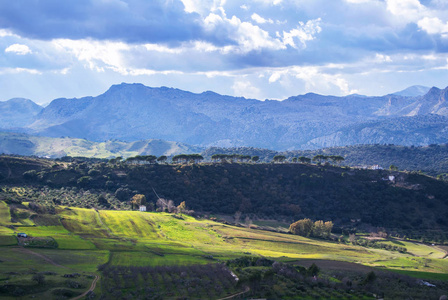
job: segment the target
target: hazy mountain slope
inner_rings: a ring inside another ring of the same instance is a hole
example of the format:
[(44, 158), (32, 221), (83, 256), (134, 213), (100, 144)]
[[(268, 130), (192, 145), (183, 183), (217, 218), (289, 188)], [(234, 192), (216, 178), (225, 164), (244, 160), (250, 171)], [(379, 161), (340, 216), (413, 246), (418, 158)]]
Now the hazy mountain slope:
[(339, 130), (329, 135), (319, 137), (308, 142), (306, 146), (313, 149), (343, 145), (368, 144), (392, 144), (412, 146), (411, 145), (419, 146), (431, 144), (440, 144), (448, 142), (448, 118), (438, 115), (425, 115), (421, 116), (392, 118), (381, 121), (374, 121), (366, 123), (357, 124), (339, 129)]
[(32, 101), (28, 99), (18, 98), (14, 98), (7, 101), (0, 102), (0, 128), (5, 129), (11, 128), (22, 127), (26, 126), (34, 122), (36, 116), (43, 108)]
[(445, 115), (446, 109), (445, 104), (446, 92), (433, 87), (426, 95), (419, 97), (407, 97), (395, 95), (388, 95), (380, 97), (369, 97), (358, 95), (352, 95), (344, 97), (324, 96), (310, 93), (289, 98), (283, 101), (262, 101), (224, 96), (211, 92), (196, 94), (172, 88), (152, 88), (139, 84), (122, 84), (112, 86), (107, 92), (96, 97), (89, 97), (78, 99), (57, 99), (43, 109), (34, 123), (29, 126), (36, 134), (55, 137), (69, 136), (93, 140), (98, 142), (111, 139), (130, 141), (145, 139), (173, 140), (185, 143), (206, 146), (251, 146), (274, 149), (299, 149), (303, 148), (358, 144), (362, 140), (345, 132), (354, 126), (365, 126), (370, 133), (364, 140), (369, 143), (380, 143), (386, 140), (400, 140), (404, 139), (400, 126), (405, 126), (408, 121), (418, 126), (417, 130), (429, 135), (416, 135), (411, 143), (418, 144), (446, 142), (444, 135), (437, 134), (432, 119), (419, 119), (418, 123), (411, 119), (389, 122), (386, 126), (391, 126), (388, 131), (373, 127), (370, 122), (381, 122), (386, 119), (392, 118), (433, 114)]
[(0, 153), (10, 154), (58, 157), (66, 156), (78, 156), (102, 158), (107, 158), (119, 156), (127, 157), (138, 155), (173, 155), (183, 153), (193, 153), (202, 152), (202, 148), (191, 146), (176, 142), (171, 142), (160, 140), (145, 140), (132, 142), (110, 141), (98, 143), (82, 139), (70, 138), (56, 138), (33, 136), (25, 134), (0, 132)]
[(430, 87), (423, 86), (419, 85), (416, 85), (409, 87), (401, 91), (393, 93), (393, 95), (395, 95), (407, 97), (413, 97), (422, 96), (426, 94), (430, 89)]

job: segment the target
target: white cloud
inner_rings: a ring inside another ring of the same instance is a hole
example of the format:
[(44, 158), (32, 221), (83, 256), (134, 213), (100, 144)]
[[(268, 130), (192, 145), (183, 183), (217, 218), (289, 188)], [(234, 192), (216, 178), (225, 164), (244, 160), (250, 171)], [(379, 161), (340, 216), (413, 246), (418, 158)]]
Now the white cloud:
[(445, 37), (448, 37), (448, 22), (445, 23), (438, 18), (436, 17), (429, 18), (431, 17), (426, 17), (418, 21), (418, 26), (425, 31), (430, 34), (439, 34)]
[(240, 52), (248, 52), (254, 50), (259, 50), (264, 48), (276, 50), (283, 49), (285, 48), (284, 44), (279, 40), (271, 37), (268, 32), (263, 30), (259, 27), (248, 22), (243, 22), (235, 16), (229, 19), (222, 10), (220, 15), (213, 13), (209, 14), (204, 21), (205, 28), (209, 31), (222, 31), (226, 32), (226, 36), (238, 43), (238, 47), (231, 46), (226, 48), (225, 52), (229, 51)]
[(391, 13), (399, 17), (403, 20), (409, 22), (414, 22), (420, 19), (427, 12), (427, 8), (421, 4), (418, 0), (386, 0), (387, 8)]
[(100, 72), (104, 71), (104, 68), (108, 68), (123, 74), (127, 74), (127, 67), (125, 61), (125, 55), (122, 55), (124, 51), (130, 50), (131, 46), (121, 42), (117, 42), (84, 40), (57, 39), (52, 42), (55, 47), (68, 52), (75, 56), (79, 61), (87, 63), (87, 68)]
[(13, 53), (18, 55), (22, 55), (31, 54), (32, 52), (30, 48), (26, 45), (20, 44), (15, 44), (11, 45), (5, 49), (5, 53)]
[(185, 11), (190, 13), (195, 12), (200, 14), (201, 15), (206, 15), (213, 11), (217, 10), (219, 7), (223, 7), (226, 3), (226, 0), (181, 0), (183, 3), (185, 7)]
[(260, 2), (266, 5), (273, 5), (275, 6), (280, 4), (284, 1), (282, 0), (255, 0), (256, 2)]
[(257, 89), (259, 88), (253, 86), (249, 81), (245, 80), (241, 81), (239, 80), (235, 80), (234, 85), (233, 83), (232, 90), (233, 90), (235, 95), (240, 95), (249, 98), (259, 99), (260, 97), (260, 89)]
[(244, 4), (240, 6), (240, 8), (246, 11), (250, 9), (250, 7), (248, 5)]
[(266, 19), (255, 13), (253, 13), (251, 17), (252, 20), (259, 24), (263, 24), (268, 23), (272, 24), (274, 23), (272, 19)]
[(170, 48), (163, 45), (157, 44), (145, 44), (144, 47), (149, 51), (154, 51), (163, 53), (178, 54), (182, 52), (182, 48)]
[(322, 20), (319, 18), (314, 20), (310, 20), (306, 23), (300, 22), (298, 27), (288, 32), (283, 31), (283, 41), (284, 45), (288, 45), (294, 48), (299, 48), (299, 44), (295, 44), (297, 39), (300, 43), (302, 48), (306, 48), (306, 42), (315, 39), (315, 35), (321, 32), (320, 21)]
[(392, 60), (390, 56), (377, 53), (376, 53), (374, 61), (377, 62), (381, 63), (386, 62), (392, 62)]
[(0, 37), (12, 36), (17, 37), (18, 37), (18, 36), (9, 31), (4, 29), (0, 29)]
[(0, 68), (0, 73), (1, 75), (6, 74), (10, 74), (27, 73), (37, 75), (43, 74), (39, 70), (26, 68)]
[(349, 3), (360, 4), (364, 3), (377, 2), (377, 0), (344, 0)]

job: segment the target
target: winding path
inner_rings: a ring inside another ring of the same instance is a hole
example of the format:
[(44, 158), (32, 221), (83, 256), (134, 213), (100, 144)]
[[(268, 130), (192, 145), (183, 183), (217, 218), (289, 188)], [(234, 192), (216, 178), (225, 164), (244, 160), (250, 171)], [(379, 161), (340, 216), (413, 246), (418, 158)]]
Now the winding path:
[(96, 284), (100, 277), (98, 276), (100, 275), (95, 275), (95, 277), (89, 289), (82, 294), (76, 297), (71, 299), (72, 300), (77, 300), (85, 296), (91, 291), (92, 291), (96, 288)]
[[(35, 252), (29, 249), (20, 246), (20, 251), (36, 256), (55, 266), (60, 267), (66, 269), (71, 269), (67, 267), (59, 264), (55, 262), (50, 258), (42, 254), (38, 253)], [(95, 275), (95, 277), (89, 289), (82, 294), (76, 297), (71, 299), (72, 300), (76, 300), (86, 296), (89, 292), (94, 290), (96, 287), (97, 282), (100, 278), (100, 276), (99, 275)]]
[(59, 264), (55, 262), (50, 258), (42, 254), (38, 253), (35, 252), (27, 248), (20, 246), (20, 251), (28, 253), (41, 258), (47, 262), (55, 266), (67, 269), (70, 269), (65, 266)]
[(237, 293), (231, 295), (223, 298), (218, 299), (218, 300), (222, 300), (231, 299), (238, 296), (246, 293), (250, 291), (250, 288), (247, 286), (246, 286), (244, 291)]

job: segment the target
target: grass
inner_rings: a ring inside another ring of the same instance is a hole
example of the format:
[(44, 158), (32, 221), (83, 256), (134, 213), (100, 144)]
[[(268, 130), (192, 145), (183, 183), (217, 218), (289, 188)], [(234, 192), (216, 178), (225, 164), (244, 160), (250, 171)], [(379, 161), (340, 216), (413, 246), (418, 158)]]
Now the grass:
[[(164, 266), (205, 264), (222, 261), (247, 255), (258, 256), (289, 262), (311, 260), (319, 262), (336, 261), (390, 270), (404, 274), (425, 279), (448, 279), (448, 260), (440, 259), (445, 255), (442, 251), (427, 245), (407, 241), (389, 240), (380, 242), (408, 248), (408, 253), (369, 248), (302, 237), (294, 235), (226, 225), (209, 220), (200, 220), (187, 216), (175, 217), (171, 214), (129, 211), (97, 211), (90, 209), (58, 207), (56, 217), (60, 218), (62, 226), (16, 226), (16, 232), (24, 232), (35, 237), (51, 237), (58, 243), (58, 249), (47, 249), (33, 248), (32, 251), (49, 258), (66, 269), (48, 263), (37, 256), (27, 254), (24, 249), (12, 246), (17, 244), (13, 230), (4, 226), (0, 226), (1, 265), (0, 278), (6, 278), (8, 272), (20, 272), (28, 274), (34, 270), (65, 272), (97, 272), (97, 266), (108, 262), (112, 266), (144, 266), (153, 267)], [(7, 218), (10, 208), (4, 203), (0, 203), (0, 213)], [(25, 282), (28, 275), (23, 275)]]
[(0, 201), (0, 225), (11, 225), (11, 218), (10, 211), (8, 206), (4, 201)]
[(23, 233), (24, 232), (31, 236), (40, 237), (45, 237), (50, 236), (55, 240), (58, 245), (59, 250), (60, 249), (87, 250), (92, 249), (96, 249), (95, 245), (90, 241), (83, 239), (77, 235), (70, 232), (62, 226), (40, 226), (36, 227), (28, 227), (21, 229)]
[(11, 236), (0, 236), (0, 246), (8, 246), (17, 245), (17, 238), (15, 236), (9, 235)]
[(149, 251), (147, 252), (124, 252), (112, 252), (111, 255), (110, 264), (116, 266), (149, 266), (153, 267), (160, 266), (184, 265), (188, 265), (205, 264), (210, 263), (211, 261), (200, 256), (173, 254), (163, 255), (163, 256), (155, 254)]

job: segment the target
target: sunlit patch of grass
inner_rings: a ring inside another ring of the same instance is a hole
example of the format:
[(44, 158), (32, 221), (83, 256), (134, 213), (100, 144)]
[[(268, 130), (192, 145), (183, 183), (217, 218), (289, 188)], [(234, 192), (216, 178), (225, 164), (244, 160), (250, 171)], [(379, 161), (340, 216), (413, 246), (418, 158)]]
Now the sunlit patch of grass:
[(107, 228), (103, 225), (100, 219), (98, 213), (92, 209), (74, 208), (64, 209), (59, 210), (59, 214), (62, 216), (61, 221), (65, 228), (70, 231), (76, 234), (87, 236), (98, 237), (108, 237), (109, 235)]
[(0, 224), (3, 225), (8, 225), (12, 224), (11, 222), (11, 218), (10, 211), (8, 206), (4, 201), (0, 201)]
[(95, 245), (89, 241), (85, 240), (78, 236), (68, 231), (62, 226), (39, 226), (35, 227), (25, 227), (19, 230), (31, 236), (38, 237), (52, 237), (57, 243), (59, 249), (79, 249), (77, 250), (86, 249), (95, 249)]
[(419, 243), (406, 241), (399, 241), (394, 240), (390, 241), (381, 241), (382, 244), (397, 245), (395, 246), (405, 247), (409, 253), (413, 254), (413, 255), (421, 257), (434, 258), (442, 258), (446, 255), (445, 254), (444, 252), (431, 246)]
[(112, 235), (116, 236), (120, 236), (131, 237), (135, 239), (142, 238), (155, 239), (160, 238), (155, 227), (156, 226), (154, 222), (148, 213), (146, 213), (135, 211), (100, 211), (99, 215), (104, 225), (110, 230)]
[(10, 235), (14, 234), (14, 230), (13, 230), (10, 228), (4, 226), (0, 226), (0, 235)]

